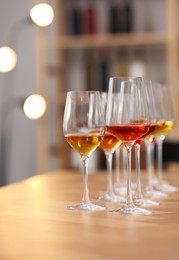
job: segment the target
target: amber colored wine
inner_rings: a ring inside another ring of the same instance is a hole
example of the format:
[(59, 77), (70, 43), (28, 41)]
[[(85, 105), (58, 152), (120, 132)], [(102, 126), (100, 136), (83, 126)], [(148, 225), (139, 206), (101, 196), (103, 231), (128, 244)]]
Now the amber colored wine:
[(107, 126), (107, 131), (114, 135), (118, 138), (123, 142), (136, 141), (136, 140), (141, 138), (148, 131), (150, 126), (148, 125), (139, 124), (135, 124), (133, 125), (125, 125), (111, 126)]
[(119, 146), (122, 142), (116, 137), (113, 135), (107, 132), (106, 132), (102, 141), (100, 145), (100, 148), (105, 152), (110, 153), (114, 153), (115, 151)]
[(94, 135), (88, 134), (70, 134), (72, 135), (68, 135), (65, 137), (67, 140), (67, 141), (73, 149), (77, 151), (81, 156), (89, 157), (92, 153), (100, 144), (103, 138), (103, 136), (92, 134)]
[(154, 131), (154, 135), (157, 136), (164, 135), (171, 131), (175, 127), (175, 123), (172, 121), (164, 121), (162, 120), (158, 122), (156, 130)]

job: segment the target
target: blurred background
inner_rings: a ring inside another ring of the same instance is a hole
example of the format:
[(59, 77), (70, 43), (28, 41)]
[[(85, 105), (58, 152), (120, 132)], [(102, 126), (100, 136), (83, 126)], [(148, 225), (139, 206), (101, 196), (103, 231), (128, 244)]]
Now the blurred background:
[[(32, 9), (36, 5), (42, 2), (29, 0), (23, 1), (0, 0), (0, 185), (4, 185), (22, 180), (40, 173), (57, 169), (72, 168), (78, 168), (80, 164), (78, 156), (70, 149), (63, 136), (62, 128), (64, 105), (67, 90), (107, 90), (109, 76), (143, 76), (154, 81), (169, 84), (173, 90), (178, 121), (179, 82), (178, 49), (178, 0), (172, 0), (57, 0), (45, 1), (48, 6)], [(164, 147), (164, 158), (166, 162), (177, 162), (179, 158), (178, 148), (179, 140), (179, 127), (177, 123), (175, 129), (168, 135)], [(90, 168), (101, 168), (101, 155), (98, 150), (91, 157)], [(9, 55), (8, 49), (3, 47), (8, 47), (12, 49)], [(33, 94), (39, 94), (29, 99)]]

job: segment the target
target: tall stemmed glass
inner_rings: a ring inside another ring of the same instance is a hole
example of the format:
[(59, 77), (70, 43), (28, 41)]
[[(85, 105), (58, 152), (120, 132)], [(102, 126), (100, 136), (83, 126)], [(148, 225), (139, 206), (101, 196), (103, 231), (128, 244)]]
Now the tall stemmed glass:
[[(124, 198), (119, 196), (115, 195), (113, 189), (112, 170), (112, 164), (113, 154), (119, 147), (122, 142), (115, 136), (110, 133), (107, 130), (100, 145), (100, 147), (104, 153), (106, 158), (107, 172), (107, 186), (106, 191), (104, 191), (102, 195), (97, 198), (98, 200), (107, 201), (115, 201), (124, 202)], [(101, 92), (101, 97), (104, 110), (106, 113), (107, 97), (107, 92)]]
[(154, 139), (155, 139), (154, 135), (158, 128), (158, 123), (155, 131), (151, 135), (146, 137), (144, 141), (145, 145), (146, 155), (146, 160), (147, 178), (147, 184), (143, 192), (144, 196), (147, 197), (157, 199), (163, 198), (167, 197), (167, 194), (158, 190), (157, 191), (155, 187), (156, 185), (156, 179), (154, 179), (154, 164), (153, 166), (154, 161), (153, 156), (154, 158), (154, 153), (153, 155), (154, 149)]
[(68, 209), (77, 210), (101, 210), (105, 208), (91, 203), (89, 198), (88, 185), (88, 160), (90, 156), (100, 144), (103, 138), (105, 132), (104, 121), (104, 112), (102, 108), (100, 93), (97, 91), (72, 91), (67, 93), (64, 115), (63, 129), (65, 138), (69, 144), (74, 150), (80, 154), (83, 165), (83, 197), (81, 203), (73, 206), (69, 206)]
[(155, 94), (157, 97), (158, 102), (157, 103), (157, 112), (159, 113), (160, 119), (157, 130), (155, 134), (156, 144), (157, 144), (157, 148), (158, 178), (158, 183), (156, 187), (156, 189), (161, 191), (164, 192), (173, 192), (178, 191), (178, 188), (174, 186), (170, 185), (170, 184), (163, 180), (163, 163), (162, 159), (163, 143), (168, 132), (172, 131), (174, 127), (176, 122), (176, 118), (174, 106), (174, 102), (172, 94), (171, 88), (169, 85), (165, 85), (157, 83), (155, 85)]
[(125, 204), (120, 208), (116, 210), (112, 210), (109, 212), (116, 214), (143, 214), (141, 215), (151, 214), (152, 212), (148, 210), (136, 207), (133, 202), (132, 194), (131, 189), (131, 153), (132, 147), (137, 139), (139, 139), (147, 133), (150, 127), (149, 120), (149, 116), (147, 100), (146, 90), (143, 78), (128, 78), (112, 77), (109, 81), (108, 97), (106, 119), (107, 131), (119, 138), (122, 142), (126, 149), (127, 153), (127, 199)]
[(119, 189), (121, 186), (121, 178), (120, 163), (120, 152), (121, 152), (120, 148), (121, 150), (120, 146), (116, 149), (115, 154), (115, 177), (114, 190)]
[[(143, 82), (145, 82), (147, 97), (147, 102), (149, 106), (149, 111), (150, 127), (148, 132), (143, 136), (139, 139), (135, 141), (134, 145), (135, 151), (136, 170), (137, 180), (137, 189), (134, 198), (134, 204), (138, 206), (155, 206), (159, 205), (159, 203), (155, 201), (154, 201), (144, 198), (142, 193), (141, 186), (140, 167), (140, 147), (142, 143), (145, 138), (149, 138), (157, 128), (157, 117), (154, 99), (154, 95), (152, 82), (150, 80), (146, 80)], [(148, 182), (150, 182), (150, 176), (148, 176)]]
[[(126, 156), (126, 150), (124, 146), (122, 144), (117, 150), (115, 154), (116, 154), (116, 160), (118, 163), (117, 162), (115, 166), (116, 176), (116, 183), (114, 185), (114, 189), (116, 194), (125, 195), (126, 195), (127, 190), (126, 189)], [(122, 162), (120, 159), (120, 153), (121, 154)], [(121, 168), (120, 165), (120, 161), (121, 163)]]
[[(165, 198), (167, 195), (164, 193), (155, 189), (154, 176), (154, 167), (153, 163), (154, 163), (153, 157), (155, 134), (158, 130), (158, 122), (160, 121), (161, 117), (159, 112), (157, 111), (158, 107), (158, 95), (156, 95), (156, 88), (154, 83), (149, 84), (153, 88), (147, 88), (152, 90), (152, 92), (153, 98), (149, 98), (149, 112), (152, 119), (152, 121), (153, 129), (150, 129), (144, 138), (144, 141), (146, 153), (146, 163), (147, 179), (147, 183), (145, 188), (143, 192), (143, 195), (147, 197), (156, 199), (161, 198)], [(152, 115), (153, 113), (154, 117)]]

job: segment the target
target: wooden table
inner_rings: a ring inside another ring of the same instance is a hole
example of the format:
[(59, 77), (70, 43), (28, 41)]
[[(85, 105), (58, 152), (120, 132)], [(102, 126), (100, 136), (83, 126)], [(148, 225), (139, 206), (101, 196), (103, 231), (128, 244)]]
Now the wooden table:
[[(149, 216), (140, 216), (112, 215), (105, 211), (100, 212), (72, 211), (66, 209), (66, 206), (81, 201), (82, 193), (82, 175), (75, 172), (61, 171), (63, 172), (51, 172), (33, 177), (20, 183), (1, 188), (0, 191), (0, 260), (24, 260), (28, 259), (37, 260), (41, 260), (91, 259), (119, 259), (123, 260), (127, 259), (158, 260), (179, 260), (179, 193), (170, 194), (167, 199), (162, 199), (160, 205), (154, 209), (154, 214)], [(102, 173), (97, 173), (89, 176), (90, 197), (97, 196), (99, 190), (105, 187), (106, 174)], [(179, 172), (175, 173), (166, 173), (166, 177), (173, 183), (179, 186)], [(107, 203), (106, 205), (109, 209), (120, 207), (115, 203)]]

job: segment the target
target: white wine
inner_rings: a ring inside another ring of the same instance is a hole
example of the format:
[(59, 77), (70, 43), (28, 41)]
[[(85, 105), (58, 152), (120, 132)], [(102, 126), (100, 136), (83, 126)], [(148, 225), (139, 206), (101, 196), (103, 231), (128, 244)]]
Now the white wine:
[(175, 122), (171, 121), (164, 121), (162, 120), (158, 122), (157, 127), (153, 134), (157, 136), (164, 135), (171, 131), (172, 131), (175, 126)]
[(99, 146), (103, 138), (104, 137), (100, 135), (90, 134), (72, 134), (65, 136), (65, 137), (72, 148), (78, 152), (82, 157), (90, 157), (90, 156), (95, 149)]

